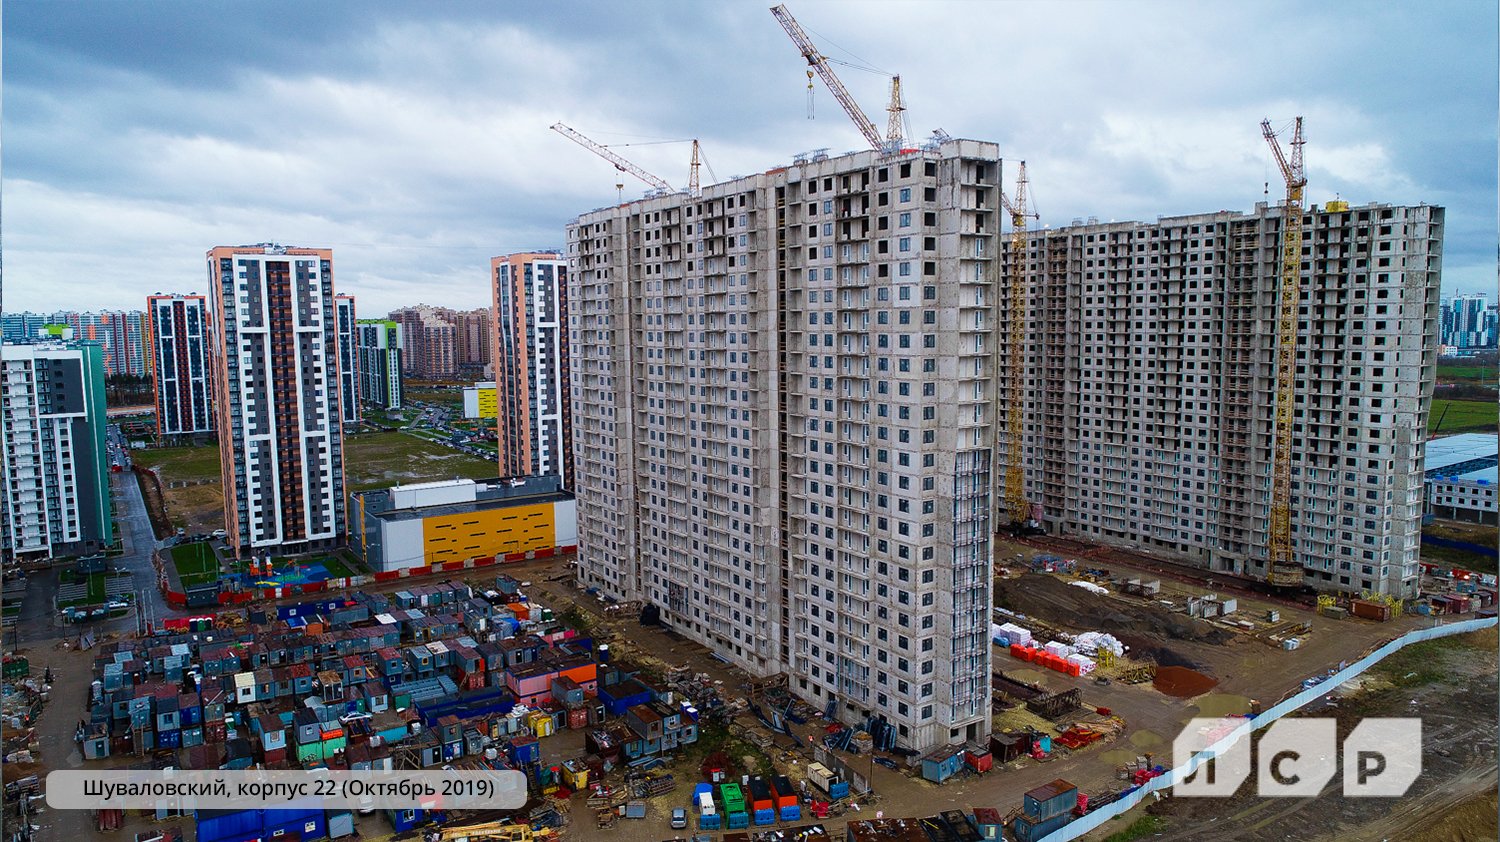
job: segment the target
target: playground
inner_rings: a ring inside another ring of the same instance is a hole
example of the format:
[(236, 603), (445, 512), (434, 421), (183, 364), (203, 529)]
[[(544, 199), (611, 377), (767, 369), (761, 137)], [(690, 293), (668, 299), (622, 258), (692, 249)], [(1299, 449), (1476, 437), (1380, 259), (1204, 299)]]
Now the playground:
[[(243, 587), (279, 587), (319, 582), (335, 577), (335, 572), (329, 569), (331, 564), (341, 567), (332, 559), (293, 559), (281, 557), (264, 560), (250, 560), (232, 563), (233, 575), (238, 576)], [(341, 569), (338, 576), (347, 576), (348, 572)]]
[(299, 558), (277, 557), (222, 562), (208, 543), (180, 544), (171, 548), (170, 555), (182, 586), (189, 587), (211, 583), (223, 578), (237, 580), (242, 588), (280, 587), (318, 582), (356, 575), (351, 571), (357, 564), (342, 551), (338, 554)]

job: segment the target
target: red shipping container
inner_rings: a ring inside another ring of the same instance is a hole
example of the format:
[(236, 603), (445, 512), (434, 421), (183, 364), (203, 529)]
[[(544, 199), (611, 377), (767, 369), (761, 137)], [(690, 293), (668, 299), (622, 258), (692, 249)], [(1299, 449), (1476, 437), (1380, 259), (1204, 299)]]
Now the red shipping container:
[(1009, 649), (1010, 655), (1015, 658), (1023, 660), (1027, 660), (1026, 649), (1019, 644), (1010, 644)]
[(286, 749), (284, 748), (268, 749), (264, 751), (264, 761), (267, 765), (282, 762), (286, 759)]
[(1078, 677), (1081, 676), (1081, 665), (1073, 662), (1066, 663), (1068, 667), (1067, 671), (1070, 676)]
[(982, 773), (992, 770), (993, 756), (989, 751), (982, 751), (977, 753), (973, 752), (965, 752), (965, 763), (977, 772)]
[(571, 729), (580, 729), (588, 727), (589, 712), (586, 706), (569, 711), (568, 718), (568, 727)]

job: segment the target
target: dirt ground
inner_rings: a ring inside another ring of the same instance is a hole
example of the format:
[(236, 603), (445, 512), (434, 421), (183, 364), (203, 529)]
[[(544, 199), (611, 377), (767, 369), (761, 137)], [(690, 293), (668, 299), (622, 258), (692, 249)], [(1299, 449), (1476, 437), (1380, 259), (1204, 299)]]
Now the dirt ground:
[[(1462, 842), (1497, 839), (1497, 721), (1496, 637), (1493, 629), (1422, 651), (1431, 660), (1436, 681), (1416, 687), (1400, 686), (1402, 676), (1372, 671), (1373, 679), (1306, 715), (1337, 717), (1341, 739), (1363, 717), (1420, 716), (1423, 727), (1421, 775), (1407, 794), (1395, 799), (1343, 797), (1341, 779), (1337, 774), (1316, 798), (1261, 798), (1250, 781), (1231, 799), (1166, 799), (1143, 809), (1166, 819), (1168, 828), (1156, 837), (1165, 841), (1203, 839), (1209, 827), (1215, 840), (1341, 840), (1417, 839), (1432, 842)], [(1139, 809), (1096, 835), (1119, 829), (1140, 813)]]
[[(824, 821), (831, 833), (840, 836), (847, 819), (872, 818), (876, 809), (888, 816), (929, 815), (938, 810), (992, 805), (1006, 811), (1020, 803), (1022, 792), (1062, 776), (1089, 793), (1102, 793), (1120, 788), (1115, 769), (1145, 752), (1165, 758), (1172, 739), (1189, 718), (1243, 712), (1251, 696), (1269, 703), (1300, 686), (1301, 679), (1322, 673), (1417, 624), (1413, 617), (1391, 624), (1329, 620), (1280, 604), (1284, 618), (1310, 621), (1315, 629), (1298, 650), (1288, 652), (1236, 634), (1224, 643), (1164, 636), (1162, 644), (1213, 676), (1220, 684), (1205, 696), (1173, 700), (1147, 685), (1096, 685), (1092, 680), (1037, 669), (996, 649), (995, 667), (1052, 691), (1080, 687), (1085, 705), (1107, 707), (1126, 724), (1112, 741), (1041, 762), (1025, 758), (982, 776), (962, 776), (941, 787), (870, 763), (869, 758), (845, 756), (871, 776), (880, 798), (843, 818)], [(1420, 791), (1410, 811), (1390, 811), (1391, 838), (1427, 838), (1435, 842), (1456, 842), (1483, 822), (1483, 804), (1474, 797), (1486, 785), (1494, 789), (1494, 668), (1463, 687), (1422, 688), (1426, 709), (1435, 711), (1432, 728), (1458, 728), (1446, 742), (1470, 747), (1435, 762), (1434, 786)], [(588, 612), (619, 654), (653, 667), (682, 664), (721, 680), (727, 694), (746, 693), (747, 681), (699, 645), (657, 629), (642, 629), (633, 614), (607, 613), (604, 604), (572, 587), (564, 558), (507, 565), (464, 576), (476, 585), (491, 583), (499, 571), (530, 582), (532, 598), (560, 612), (575, 606)], [(87, 692), (92, 654), (69, 652), (41, 643), (32, 651), (33, 664), (51, 663), (59, 675), (52, 702), (41, 716), (42, 758), (48, 768), (72, 768), (83, 762), (70, 736)], [(656, 800), (646, 821), (622, 821), (609, 831), (598, 830), (580, 795), (573, 801), (569, 839), (621, 838), (621, 842), (656, 842), (686, 833), (667, 829), (667, 808), (684, 804), (698, 773), (691, 763), (679, 763), (674, 770), (680, 783), (674, 792)], [(92, 838), (86, 813), (47, 811), (38, 820), (47, 839)], [(544, 758), (552, 762), (582, 753), (582, 732), (565, 731), (543, 741)], [(359, 835), (366, 840), (390, 838), (390, 827), (378, 816), (357, 817)], [(1167, 816), (1171, 838), (1202, 838), (1201, 828), (1217, 826), (1206, 813), (1191, 834), (1182, 818)], [(779, 770), (798, 778), (810, 757), (805, 751), (777, 757)], [(1140, 611), (1139, 598), (1110, 595), (1107, 614)], [(1061, 585), (1041, 583), (1052, 577), (1028, 574), (1022, 581), (1047, 594)], [(1100, 720), (1081, 711), (1053, 725), (1058, 732), (1074, 721)], [(127, 818), (127, 833), (158, 826), (140, 817)], [(1242, 612), (1262, 611), (1274, 603), (1241, 600)], [(1164, 579), (1168, 600), (1196, 591), (1188, 585), (1172, 591)], [(824, 723), (815, 719), (799, 731), (803, 742)], [(1409, 701), (1411, 691), (1403, 691), (1390, 703), (1398, 709)], [(1059, 616), (1051, 622), (1080, 631), (1086, 628)], [(1449, 835), (1411, 837), (1416, 827)], [(410, 583), (392, 582), (375, 589), (394, 591)], [(187, 828), (190, 839), (192, 822), (178, 819)]]

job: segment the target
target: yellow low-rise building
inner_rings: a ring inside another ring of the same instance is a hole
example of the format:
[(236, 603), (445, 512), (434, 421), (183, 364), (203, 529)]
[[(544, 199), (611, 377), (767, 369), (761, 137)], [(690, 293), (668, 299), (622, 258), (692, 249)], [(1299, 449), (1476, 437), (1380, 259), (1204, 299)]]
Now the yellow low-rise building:
[(576, 504), (572, 495), (561, 490), (557, 476), (488, 480), (458, 480), (402, 486), (350, 495), (350, 545), (376, 573), (442, 563), (572, 547), (577, 544)]

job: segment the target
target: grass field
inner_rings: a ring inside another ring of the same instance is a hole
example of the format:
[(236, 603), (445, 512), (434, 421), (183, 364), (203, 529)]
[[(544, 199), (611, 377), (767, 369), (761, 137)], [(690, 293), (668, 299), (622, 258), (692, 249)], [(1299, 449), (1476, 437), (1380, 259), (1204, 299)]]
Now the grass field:
[[(209, 446), (161, 448), (139, 451), (135, 456), (137, 463), (157, 470), (162, 481), (168, 518), (174, 527), (184, 529), (190, 534), (206, 533), (223, 527), (223, 493), (220, 483), (220, 454), (217, 444)], [(204, 482), (204, 484), (173, 488), (171, 484), (180, 482)]]
[(185, 587), (212, 582), (219, 578), (220, 572), (218, 561), (211, 548), (207, 543), (179, 544), (171, 548), (170, 553), (182, 583)]
[(1491, 401), (1477, 401), (1433, 399), (1429, 419), (1429, 433), (1488, 432), (1495, 431), (1500, 410), (1496, 403)]
[(453, 450), (442, 445), (399, 432), (377, 432), (346, 436), (344, 459), (347, 487), (351, 493), (396, 485), (458, 478), (481, 479), (493, 478), (499, 474), (496, 463)]
[(445, 388), (437, 388), (429, 386), (421, 387), (408, 387), (403, 392), (404, 400), (408, 402), (420, 401), (437, 405), (443, 405), (457, 409), (461, 412), (463, 400), (463, 393), (461, 389)]
[[(87, 581), (88, 589), (86, 595), (80, 599), (58, 603), (58, 608), (64, 608), (76, 605), (94, 605), (103, 603), (107, 600), (105, 574), (101, 573), (88, 574)], [(76, 583), (81, 577), (71, 573), (64, 573), (60, 579), (66, 583)]]
[(1439, 363), (1437, 367), (1436, 377), (1438, 383), (1468, 383), (1494, 385), (1500, 375), (1500, 370), (1494, 365), (1486, 365)]
[(135, 452), (133, 456), (136, 462), (158, 470), (164, 483), (174, 481), (186, 481), (220, 478), (220, 453), (217, 445), (195, 447), (183, 447), (148, 449)]

